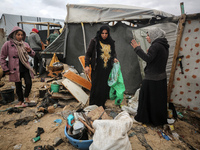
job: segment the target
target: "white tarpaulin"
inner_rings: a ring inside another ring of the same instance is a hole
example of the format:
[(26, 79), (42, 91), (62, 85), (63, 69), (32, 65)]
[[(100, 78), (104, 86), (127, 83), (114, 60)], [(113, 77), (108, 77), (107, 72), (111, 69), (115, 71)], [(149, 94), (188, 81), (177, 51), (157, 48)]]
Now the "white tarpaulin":
[(67, 7), (67, 15), (65, 21), (65, 22), (70, 23), (78, 23), (82, 22), (85, 23), (91, 22), (95, 23), (100, 22), (121, 21), (125, 20), (144, 19), (150, 19), (150, 18), (158, 16), (163, 17), (173, 17), (173, 15), (165, 12), (153, 9), (137, 7), (133, 6), (120, 5), (114, 4), (103, 4), (87, 5), (69, 4), (65, 7)]

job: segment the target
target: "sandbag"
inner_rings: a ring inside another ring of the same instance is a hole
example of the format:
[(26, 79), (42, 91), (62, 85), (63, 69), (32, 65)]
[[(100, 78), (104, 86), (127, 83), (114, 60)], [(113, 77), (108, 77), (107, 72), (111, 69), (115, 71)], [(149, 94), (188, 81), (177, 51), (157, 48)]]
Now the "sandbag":
[(111, 100), (115, 100), (115, 105), (120, 105), (123, 99), (125, 90), (125, 87), (122, 74), (121, 71), (120, 63), (118, 62), (113, 64), (113, 67), (110, 74), (109, 75), (108, 84), (110, 87), (109, 96)]
[(89, 150), (130, 150), (132, 149), (131, 146), (127, 132), (131, 129), (133, 122), (133, 121), (130, 116), (126, 111), (124, 111), (120, 113), (113, 119), (115, 120), (96, 120), (93, 122), (93, 126), (95, 130), (95, 132), (93, 138), (93, 143), (90, 145)]

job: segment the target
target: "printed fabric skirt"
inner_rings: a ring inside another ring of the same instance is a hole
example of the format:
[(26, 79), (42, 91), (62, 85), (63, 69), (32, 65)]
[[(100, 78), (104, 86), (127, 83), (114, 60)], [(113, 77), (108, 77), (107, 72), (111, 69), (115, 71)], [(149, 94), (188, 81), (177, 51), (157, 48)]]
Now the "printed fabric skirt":
[(165, 79), (157, 81), (149, 80), (143, 80), (142, 82), (142, 86), (140, 90), (139, 99), (139, 103), (138, 107), (137, 114), (135, 117), (135, 120), (139, 122), (141, 122), (145, 124), (152, 124), (155, 126), (157, 126), (167, 124), (167, 80)]

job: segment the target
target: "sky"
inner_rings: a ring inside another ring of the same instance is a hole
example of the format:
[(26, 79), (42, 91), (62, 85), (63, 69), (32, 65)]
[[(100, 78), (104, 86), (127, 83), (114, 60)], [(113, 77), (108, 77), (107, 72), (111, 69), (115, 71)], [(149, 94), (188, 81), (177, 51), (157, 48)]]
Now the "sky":
[(182, 2), (184, 2), (185, 13), (188, 14), (200, 13), (200, 0), (0, 0), (0, 18), (3, 13), (27, 16), (41, 17), (48, 18), (63, 19), (64, 21), (67, 14), (66, 4), (119, 4), (133, 6), (141, 7), (159, 10), (178, 16), (181, 15), (180, 4)]

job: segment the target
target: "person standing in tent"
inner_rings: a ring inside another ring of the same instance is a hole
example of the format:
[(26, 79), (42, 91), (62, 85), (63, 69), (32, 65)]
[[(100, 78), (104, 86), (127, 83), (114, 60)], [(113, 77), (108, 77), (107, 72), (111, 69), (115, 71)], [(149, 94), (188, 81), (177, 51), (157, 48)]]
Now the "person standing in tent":
[(42, 51), (42, 46), (41, 39), (38, 33), (40, 32), (35, 28), (33, 28), (28, 38), (28, 42), (31, 48), (35, 51), (34, 64), (34, 69), (37, 74), (41, 74), (42, 64), (42, 60), (40, 52)]
[(109, 98), (109, 91), (110, 89), (108, 85), (108, 78), (112, 68), (113, 64), (113, 63), (118, 62), (117, 57), (116, 59), (115, 42), (111, 37), (110, 34), (110, 30), (108, 26), (102, 26), (99, 31), (97, 31), (95, 38), (91, 39), (90, 43), (85, 56), (85, 68), (84, 70), (87, 75), (90, 71), (89, 66), (91, 64), (92, 71), (91, 75), (92, 85), (90, 95), (90, 99), (89, 104), (92, 105), (103, 106), (105, 110), (105, 103), (108, 98)]
[(55, 31), (51, 34), (49, 36), (46, 41), (47, 41), (47, 45), (51, 44), (59, 35), (59, 31), (56, 29), (57, 30), (53, 30)]
[(147, 53), (146, 53), (141, 49), (140, 44), (139, 42), (138, 44), (134, 38), (131, 42), (132, 46), (137, 55), (144, 60), (147, 64), (144, 70), (145, 74), (145, 77), (142, 83), (139, 96), (139, 103), (137, 113), (138, 114), (134, 117), (136, 121), (141, 122), (145, 124), (152, 124), (156, 126), (167, 124), (167, 83), (166, 66), (168, 58), (169, 52), (169, 45), (167, 40), (165, 37), (165, 33), (162, 29), (158, 28), (150, 28), (148, 31), (146, 39), (151, 45)]
[[(29, 102), (29, 98), (28, 97), (32, 87), (32, 82), (31, 78), (34, 78), (34, 73), (35, 73), (33, 69), (30, 65), (28, 59), (29, 59), (29, 55), (34, 58), (35, 53), (30, 47), (28, 43), (24, 42), (26, 35), (26, 33), (20, 28), (21, 27), (15, 26), (9, 36), (8, 35), (9, 41), (5, 42), (3, 46), (2, 46), (0, 58), (1, 66), (3, 69), (5, 75), (9, 75), (9, 81), (11, 82), (15, 82), (16, 89), (16, 93), (18, 97), (19, 102), (17, 106), (19, 106), (20, 107), (24, 105), (24, 99), (25, 97), (25, 102)], [(25, 84), (25, 93), (23, 93), (22, 84), (22, 78), (24, 78)], [(6, 60), (6, 59), (8, 56), (8, 64)]]

